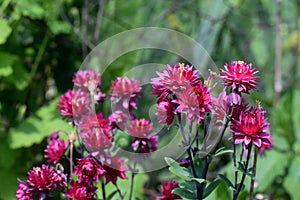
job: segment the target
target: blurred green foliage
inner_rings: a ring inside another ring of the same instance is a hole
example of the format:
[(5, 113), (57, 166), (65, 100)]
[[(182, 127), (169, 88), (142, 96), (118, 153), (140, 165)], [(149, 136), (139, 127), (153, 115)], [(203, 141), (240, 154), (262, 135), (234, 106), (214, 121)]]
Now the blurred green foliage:
[[(283, 91), (278, 105), (273, 105), (274, 85), (274, 73), (276, 22), (276, 2), (267, 0), (244, 1), (240, 0), (216, 0), (208, 1), (196, 0), (152, 1), (132, 0), (126, 1), (117, 0), (101, 1), (57, 0), (0, 0), (0, 193), (0, 198), (5, 200), (14, 199), (18, 177), (24, 180), (27, 172), (33, 165), (40, 165), (43, 161), (43, 150), (46, 145), (46, 137), (53, 131), (60, 129), (69, 130), (68, 125), (59, 117), (56, 106), (59, 95), (72, 88), (72, 75), (79, 67), (86, 55), (100, 42), (120, 32), (139, 27), (150, 26), (170, 28), (184, 33), (198, 41), (208, 52), (219, 67), (233, 60), (243, 60), (251, 63), (260, 70), (259, 90), (250, 96), (253, 101), (258, 99), (268, 111), (275, 143), (273, 151), (267, 152), (265, 156), (258, 161), (258, 184), (257, 192), (267, 195), (272, 199), (300, 199), (300, 192), (297, 185), (300, 175), (300, 110), (298, 105), (300, 101), (299, 81), (300, 4), (298, 0), (282, 1), (282, 38), (283, 42), (282, 79)], [(168, 53), (155, 50), (141, 50), (129, 53), (121, 57), (111, 64), (103, 79), (103, 91), (107, 92), (112, 79), (134, 66), (146, 63), (177, 63), (177, 57)], [(150, 188), (149, 194), (157, 194), (159, 187), (159, 183), (173, 176), (164, 171), (151, 173), (152, 180), (148, 180), (145, 187)], [(220, 184), (210, 198), (223, 199), (230, 196), (224, 184)], [(148, 178), (142, 175), (142, 180), (136, 179), (141, 187)], [(229, 167), (225, 166), (224, 172), (228, 173)], [(145, 194), (138, 194), (141, 199)]]

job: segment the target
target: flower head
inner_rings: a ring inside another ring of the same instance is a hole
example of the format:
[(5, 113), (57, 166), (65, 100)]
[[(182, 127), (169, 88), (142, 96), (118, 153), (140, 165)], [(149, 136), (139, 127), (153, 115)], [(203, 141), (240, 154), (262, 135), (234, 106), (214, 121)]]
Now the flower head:
[(230, 65), (226, 64), (225, 65), (225, 70), (221, 69), (222, 76), (221, 77), (224, 81), (225, 86), (231, 86), (233, 91), (237, 93), (246, 93), (248, 94), (250, 90), (255, 89), (257, 84), (256, 82), (257, 76), (253, 76), (259, 71), (255, 68), (251, 69), (252, 67), (253, 66), (242, 61), (233, 61)]
[(99, 176), (104, 174), (104, 170), (100, 164), (98, 164), (98, 162), (92, 158), (83, 158), (81, 159), (77, 159), (77, 164), (75, 168), (75, 174), (78, 175), (80, 183), (81, 181), (85, 182), (90, 183), (93, 181), (94, 181), (98, 182)]
[(71, 188), (68, 189), (66, 193), (66, 197), (71, 199), (80, 200), (94, 200), (95, 198), (94, 199), (95, 192), (97, 188), (94, 186), (85, 182), (71, 181)]
[(176, 104), (171, 101), (170, 99), (166, 98), (165, 100), (160, 102), (157, 106), (157, 110), (156, 114), (158, 117), (160, 123), (165, 123), (169, 126), (171, 125), (174, 119), (175, 114), (176, 114), (175, 110), (176, 108)]
[(27, 184), (29, 184), (35, 190), (42, 191), (47, 190), (45, 191), (49, 191), (53, 189), (57, 189), (59, 188), (67, 185), (66, 180), (66, 176), (63, 174), (57, 171), (53, 168), (48, 166), (49, 165), (42, 165), (42, 167), (35, 167), (30, 171), (28, 173), (27, 180)]
[(234, 137), (233, 137), (235, 144), (238, 144), (243, 142), (246, 147), (247, 147), (250, 142), (253, 142), (259, 149), (264, 143), (269, 144), (270, 144), (270, 134), (268, 131), (269, 123), (267, 123), (267, 118), (265, 117), (265, 113), (266, 113), (260, 105), (253, 107), (248, 111), (244, 112), (243, 111), (240, 115), (239, 119), (235, 119), (233, 120), (230, 128), (233, 133), (234, 133)]
[(139, 119), (141, 120), (133, 120), (129, 128), (128, 133), (133, 136), (141, 138), (146, 137), (152, 132), (153, 124), (148, 121), (149, 120), (143, 119)]
[(32, 191), (33, 190), (29, 188), (27, 184), (20, 180), (18, 180), (18, 187), (16, 193), (16, 198), (19, 200), (30, 200), (34, 199), (33, 196)]
[(140, 153), (148, 153), (156, 151), (158, 146), (158, 136), (149, 136), (151, 137), (143, 138), (135, 138), (132, 143), (131, 146), (134, 151)]
[(60, 111), (61, 116), (62, 116), (67, 119), (71, 119), (74, 124), (78, 124), (81, 117), (90, 112), (90, 101), (88, 93), (85, 92), (81, 90), (70, 90), (65, 93), (65, 94), (61, 96), (58, 104), (58, 108)]
[(127, 124), (128, 119), (127, 115), (122, 112), (123, 111), (118, 110), (114, 112), (109, 116), (109, 121), (111, 126), (113, 129), (116, 128), (122, 130), (126, 129), (125, 128), (126, 122)]
[(125, 167), (123, 165), (125, 161), (119, 159), (119, 156), (115, 156), (115, 157), (110, 158), (106, 160), (106, 162), (103, 167), (105, 171), (104, 174), (104, 175), (106, 178), (106, 183), (113, 182), (111, 183), (116, 184), (117, 180), (118, 176), (119, 177), (122, 179), (127, 179), (125, 172), (129, 170)]
[(196, 86), (187, 88), (187, 89), (180, 92), (176, 93), (176, 95), (178, 99), (172, 101), (180, 105), (176, 108), (176, 112), (183, 113), (187, 113), (187, 120), (190, 121), (196, 120), (197, 123), (200, 123), (204, 118), (204, 114), (207, 112), (211, 112), (212, 110), (212, 97), (209, 91), (209, 87), (203, 87), (201, 82)]
[(164, 183), (163, 182), (161, 190), (163, 194), (162, 196), (158, 196), (158, 199), (163, 200), (170, 200), (181, 199), (180, 196), (177, 195), (172, 193), (172, 191), (174, 188), (178, 188), (179, 187), (179, 183), (174, 181), (168, 181)]
[(123, 78), (117, 77), (115, 81), (112, 81), (111, 92), (111, 96), (110, 98), (112, 102), (116, 106), (116, 110), (127, 111), (131, 112), (133, 108), (137, 109), (137, 103), (136, 99), (139, 95), (139, 93), (142, 89), (138, 81), (134, 79), (130, 79), (126, 77)]
[(49, 142), (45, 150), (44, 149), (45, 154), (45, 158), (46, 158), (50, 159), (46, 162), (49, 164), (56, 164), (64, 154), (68, 146), (69, 145), (65, 143), (64, 140), (60, 139), (58, 133), (57, 136), (56, 136), (52, 134), (51, 135), (49, 138)]

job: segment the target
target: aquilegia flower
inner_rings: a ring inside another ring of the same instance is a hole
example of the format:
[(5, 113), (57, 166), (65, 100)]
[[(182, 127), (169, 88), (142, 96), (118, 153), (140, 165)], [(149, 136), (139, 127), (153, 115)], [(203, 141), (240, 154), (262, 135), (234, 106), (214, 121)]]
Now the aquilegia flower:
[(82, 90), (87, 91), (94, 94), (95, 95), (94, 97), (96, 101), (96, 102), (102, 100), (105, 96), (105, 94), (101, 93), (100, 89), (101, 81), (101, 74), (96, 72), (92, 70), (82, 70), (84, 71), (79, 71), (76, 73), (75, 74), (73, 79), (73, 83), (77, 86)]
[(146, 137), (152, 132), (153, 124), (148, 121), (149, 120), (143, 119), (137, 120), (137, 118), (135, 121), (134, 119), (130, 125), (128, 132), (132, 136), (141, 138)]
[(66, 195), (67, 198), (78, 200), (94, 200), (95, 198), (94, 199), (95, 192), (97, 188), (94, 186), (90, 184), (85, 182), (80, 182), (71, 180), (71, 188), (68, 189), (65, 195)]
[(68, 144), (65, 143), (64, 140), (60, 139), (58, 134), (55, 131), (54, 134), (52, 133), (49, 138), (49, 142), (45, 150), (44, 149), (45, 155), (44, 157), (50, 159), (46, 162), (49, 164), (56, 164), (64, 154), (68, 147)]
[(98, 182), (99, 178), (99, 176), (103, 175), (104, 171), (103, 167), (95, 160), (92, 158), (83, 158), (81, 159), (77, 159), (77, 164), (75, 168), (75, 173), (78, 177), (78, 181), (81, 182), (83, 181), (84, 182), (90, 183), (94, 181)]
[(135, 138), (132, 143), (131, 146), (134, 151), (138, 153), (148, 153), (156, 151), (158, 146), (158, 136), (154, 135), (156, 136), (151, 136), (144, 138)]
[(265, 113), (266, 113), (260, 105), (256, 105), (258, 106), (252, 107), (249, 111), (243, 112), (241, 113), (239, 119), (237, 119), (233, 120), (231, 125), (230, 128), (231, 130), (234, 134), (233, 138), (235, 144), (243, 143), (247, 147), (250, 142), (252, 142), (259, 148), (264, 144), (270, 144), (271, 142), (271, 136), (269, 132), (268, 131), (269, 123), (267, 122), (267, 118), (265, 117)]
[(125, 126), (128, 120), (128, 118), (126, 114), (119, 110), (117, 110), (113, 112), (109, 117), (109, 122), (111, 126), (113, 129), (118, 128), (116, 129), (124, 130), (125, 128)]
[(68, 90), (65, 94), (61, 96), (58, 105), (58, 110), (60, 110), (60, 114), (66, 119), (71, 119), (72, 123), (77, 125), (78, 124), (80, 119), (86, 114), (90, 112), (90, 101), (89, 94), (81, 90)]
[(253, 75), (259, 71), (255, 68), (251, 69), (252, 68), (252, 64), (248, 64), (242, 61), (233, 61), (230, 65), (226, 64), (225, 65), (225, 70), (221, 69), (220, 68), (222, 75), (221, 77), (224, 81), (225, 86), (231, 86), (233, 91), (237, 93), (246, 93), (248, 94), (250, 90), (255, 89), (257, 85), (256, 80), (260, 77), (256, 76)]
[(27, 184), (20, 180), (18, 180), (18, 187), (16, 193), (16, 198), (19, 200), (30, 200), (34, 199), (32, 192), (32, 190)]
[(104, 175), (106, 179), (106, 184), (110, 182), (111, 182), (116, 185), (117, 179), (119, 177), (122, 179), (127, 179), (125, 172), (129, 170), (124, 166), (124, 160), (120, 160), (119, 156), (114, 156), (116, 157), (107, 158), (106, 162), (105, 162), (103, 167), (105, 171), (104, 174)]
[(164, 195), (158, 196), (158, 199), (163, 200), (170, 200), (181, 199), (180, 196), (176, 195), (177, 194), (172, 194), (172, 190), (179, 187), (179, 183), (174, 181), (168, 181), (162, 184), (161, 190), (163, 194)]
[(176, 104), (171, 101), (171, 100), (167, 98), (164, 100), (157, 104), (157, 110), (156, 114), (158, 117), (159, 122), (163, 124), (165, 123), (169, 126), (171, 125), (174, 119), (175, 114), (176, 114), (175, 110), (176, 108)]

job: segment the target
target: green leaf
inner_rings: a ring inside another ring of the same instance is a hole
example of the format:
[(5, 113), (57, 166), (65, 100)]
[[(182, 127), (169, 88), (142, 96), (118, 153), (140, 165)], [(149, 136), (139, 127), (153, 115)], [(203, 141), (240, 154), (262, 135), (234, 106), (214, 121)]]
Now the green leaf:
[(293, 200), (294, 199), (300, 199), (299, 181), (300, 177), (300, 172), (299, 168), (300, 164), (300, 158), (298, 155), (292, 162), (289, 167), (289, 176), (287, 176), (284, 180), (283, 184), (285, 188), (289, 193)]
[(48, 21), (48, 25), (53, 34), (59, 34), (64, 33), (62, 34), (67, 34), (71, 33), (72, 28), (70, 24), (66, 22), (58, 21), (50, 21), (49, 23)]
[(25, 69), (24, 64), (20, 62), (16, 62), (13, 67), (13, 73), (11, 75), (7, 76), (6, 80), (10, 83), (14, 85), (17, 89), (22, 90), (26, 88), (29, 83), (30, 79), (30, 77), (29, 72)]
[(184, 198), (191, 199), (195, 199), (197, 198), (196, 193), (194, 193), (184, 188), (176, 188), (172, 190), (172, 193)]
[(180, 166), (176, 161), (171, 158), (167, 157), (165, 157), (165, 160), (170, 167), (169, 168), (170, 172), (171, 172), (177, 176), (183, 179), (183, 180), (190, 181), (192, 180), (193, 176), (190, 171), (186, 168)]
[(21, 11), (22, 15), (29, 17), (32, 19), (42, 19), (44, 17), (46, 9), (45, 11), (42, 6), (39, 3), (39, 1), (33, 0), (23, 0), (21, 1), (16, 1), (18, 9)]
[(215, 157), (220, 156), (224, 154), (229, 154), (233, 153), (233, 150), (229, 149), (225, 150), (226, 149), (222, 150), (224, 149), (220, 150), (221, 151), (218, 150), (213, 156)]
[(205, 189), (203, 194), (203, 198), (205, 198), (211, 194), (214, 189), (215, 191), (215, 189), (219, 184), (221, 181), (222, 180), (218, 179), (214, 181), (208, 185)]
[(54, 99), (50, 104), (39, 109), (35, 114), (35, 115), (30, 117), (23, 121), (20, 125), (15, 128), (12, 128), (9, 133), (11, 137), (11, 141), (10, 146), (13, 149), (23, 147), (28, 147), (36, 143), (39, 143), (52, 132), (59, 130), (66, 130), (66, 131), (70, 130), (70, 126), (59, 116), (59, 112), (57, 110), (57, 105), (58, 99)]
[(6, 19), (0, 18), (0, 31), (1, 29), (0, 34), (0, 45), (5, 43), (10, 34), (12, 30), (9, 25)]
[(192, 178), (192, 180), (199, 182), (197, 183), (202, 183), (206, 182), (206, 180), (201, 178)]
[(3, 53), (5, 52), (0, 52), (0, 78), (1, 76), (6, 77), (12, 74), (13, 72), (13, 65), (17, 58), (17, 56), (11, 54)]
[(224, 175), (223, 174), (219, 174), (217, 175), (221, 178), (220, 179), (224, 181), (224, 184), (225, 182), (227, 186), (233, 188), (234, 188), (234, 186), (232, 182)]

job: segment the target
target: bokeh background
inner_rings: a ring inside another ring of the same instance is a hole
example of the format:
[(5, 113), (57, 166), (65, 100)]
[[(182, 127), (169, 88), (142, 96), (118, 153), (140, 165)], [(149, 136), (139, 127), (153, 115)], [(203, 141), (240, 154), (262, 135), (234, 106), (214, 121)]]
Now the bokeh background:
[[(59, 96), (73, 87), (72, 82), (73, 73), (79, 69), (83, 60), (94, 47), (102, 41), (118, 33), (135, 28), (148, 26), (168, 28), (184, 33), (199, 42), (207, 51), (218, 67), (235, 60), (244, 60), (260, 70), (259, 89), (249, 96), (254, 101), (259, 100), (268, 113), (275, 144), (273, 149), (258, 161), (258, 192), (265, 195), (268, 199), (300, 199), (299, 183), (300, 177), (300, 83), (296, 80), (300, 78), (299, 58), (300, 32), (300, 0), (283, 1), (279, 0), (182, 0), (166, 1), (154, 0), (150, 1), (136, 0), (121, 1), (117, 0), (0, 0), (0, 199), (6, 200), (14, 199), (17, 186), (17, 177), (24, 180), (29, 169), (44, 162), (43, 151), (47, 144), (47, 135), (58, 129), (70, 131), (68, 124), (61, 119), (56, 108)], [(107, 92), (113, 78), (120, 76), (134, 66), (149, 63), (177, 64), (170, 53), (157, 50), (141, 50), (126, 54), (112, 63), (103, 77), (102, 91)], [(160, 182), (172, 176), (165, 173), (154, 172), (152, 178), (145, 174), (138, 179), (139, 184), (140, 200), (159, 192)], [(213, 195), (211, 199), (226, 199), (228, 194), (221, 184)], [(228, 167), (224, 165), (225, 174)]]

